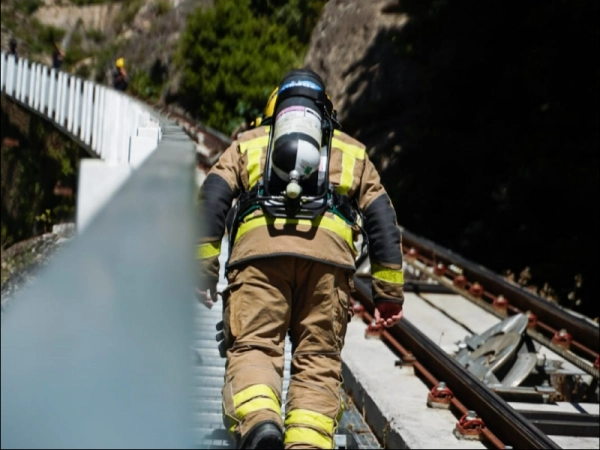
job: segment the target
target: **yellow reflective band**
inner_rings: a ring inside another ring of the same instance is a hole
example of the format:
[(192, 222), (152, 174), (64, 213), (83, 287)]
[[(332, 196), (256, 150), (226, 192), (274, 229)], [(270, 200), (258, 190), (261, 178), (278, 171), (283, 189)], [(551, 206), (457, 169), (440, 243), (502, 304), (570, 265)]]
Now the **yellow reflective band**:
[(313, 429), (300, 427), (290, 427), (285, 432), (284, 444), (289, 444), (302, 443), (312, 445), (318, 448), (327, 449), (333, 449), (333, 440), (329, 437), (325, 436)]
[(281, 414), (281, 410), (278, 399), (274, 392), (269, 386), (262, 384), (257, 384), (244, 389), (233, 396), (233, 399), (236, 416), (242, 421), (246, 415), (260, 409), (268, 409), (273, 411), (278, 414)]
[(271, 398), (258, 397), (251, 400), (236, 408), (236, 414), (239, 419), (243, 420), (246, 416), (248, 414), (261, 409), (267, 409), (272, 411), (281, 416), (281, 410), (277, 402), (272, 400)]
[(356, 159), (348, 154), (343, 152), (342, 159), (342, 171), (339, 185), (336, 189), (339, 194), (346, 195), (352, 186), (354, 178), (354, 171), (355, 163)]
[(235, 429), (238, 424), (238, 420), (237, 420), (231, 416), (226, 413), (224, 404), (222, 404), (222, 411), (224, 419), (224, 424), (232, 435), (235, 431)]
[[(339, 148), (343, 153), (347, 154), (352, 157), (359, 160), (364, 160), (366, 155), (366, 150), (358, 146), (351, 144), (346, 143), (339, 139), (333, 138), (332, 141), (332, 148)], [(334, 135), (336, 134), (334, 131)]]
[(260, 168), (260, 164), (262, 152), (262, 147), (254, 147), (249, 149), (248, 150), (248, 167), (247, 167), (249, 178), (249, 188), (252, 188), (261, 176)]
[(335, 233), (344, 239), (352, 250), (354, 247), (352, 229), (346, 224), (344, 220), (337, 216), (330, 217), (322, 216), (318, 217), (313, 221), (306, 219), (294, 219), (276, 218), (264, 216), (251, 217), (239, 226), (235, 241), (236, 242), (246, 233), (261, 226), (277, 226), (282, 227), (286, 225), (291, 226), (302, 226), (319, 227)]
[(345, 404), (342, 398), (340, 407), (341, 406), (339, 411), (336, 417), (336, 422), (340, 422), (342, 417), (345, 410)]
[(372, 277), (380, 280), (392, 283), (399, 284), (403, 284), (404, 282), (403, 271), (400, 269), (389, 269), (379, 265), (373, 264), (371, 269)]
[(221, 241), (208, 242), (210, 243), (201, 244), (197, 246), (197, 259), (203, 259), (210, 258), (215, 256), (219, 256), (220, 254)]
[(256, 397), (267, 397), (273, 400), (278, 404), (279, 402), (275, 393), (268, 385), (262, 384), (256, 384), (244, 389), (233, 396), (234, 407), (236, 408), (243, 403), (247, 401)]
[(245, 152), (251, 148), (257, 147), (262, 149), (262, 148), (267, 146), (268, 142), (268, 136), (261, 136), (256, 138), (255, 138), (245, 142), (240, 143), (239, 148), (240, 153), (244, 154)]
[[(341, 194), (346, 195), (352, 186), (354, 179), (354, 171), (356, 160), (364, 160), (366, 153), (364, 149), (355, 145), (346, 143), (335, 137), (332, 141), (332, 147), (340, 149), (343, 153), (342, 158), (342, 172), (339, 186), (335, 189)], [(338, 130), (334, 130), (334, 135), (335, 135)]]
[(286, 414), (285, 425), (309, 425), (323, 430), (329, 434), (333, 434), (334, 430), (334, 420), (320, 413), (304, 409), (295, 409)]
[(240, 144), (240, 154), (248, 153), (247, 169), (249, 178), (249, 188), (252, 188), (262, 175), (260, 171), (260, 165), (263, 148), (268, 145), (268, 136), (261, 136)]

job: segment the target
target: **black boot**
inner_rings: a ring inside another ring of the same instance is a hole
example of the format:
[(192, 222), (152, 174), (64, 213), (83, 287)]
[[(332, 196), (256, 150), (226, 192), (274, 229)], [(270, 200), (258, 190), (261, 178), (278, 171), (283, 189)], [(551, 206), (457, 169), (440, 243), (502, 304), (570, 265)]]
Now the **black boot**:
[(242, 441), (240, 449), (284, 449), (283, 438), (283, 434), (278, 424), (271, 421), (266, 421), (260, 423), (253, 427), (246, 437)]

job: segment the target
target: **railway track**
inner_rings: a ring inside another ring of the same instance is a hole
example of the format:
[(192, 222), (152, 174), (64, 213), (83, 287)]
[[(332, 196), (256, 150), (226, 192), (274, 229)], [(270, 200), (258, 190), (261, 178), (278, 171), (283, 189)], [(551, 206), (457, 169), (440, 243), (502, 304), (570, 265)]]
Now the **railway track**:
[(599, 375), (598, 360), (599, 356), (600, 328), (583, 317), (578, 317), (530, 291), (519, 286), (458, 255), (430, 241), (418, 237), (407, 230), (403, 230), (403, 246), (406, 262), (422, 273), (424, 277), (434, 279), (442, 285), (475, 303), (500, 318), (520, 313), (526, 313), (529, 319), (528, 334), (535, 340), (559, 354), (564, 358), (597, 379)]
[[(368, 260), (355, 277), (355, 311), (368, 326), (364, 334), (382, 339), (399, 357), (402, 363), (413, 366), (416, 373), (431, 390), (426, 402), (433, 407), (449, 408), (456, 416), (457, 421), (454, 433), (461, 438), (481, 440), (488, 448), (562, 448), (550, 435), (598, 438), (598, 415), (555, 411), (551, 412), (528, 410), (528, 402), (552, 402), (561, 396), (552, 398), (551, 392), (558, 394), (549, 382), (527, 392), (526, 388), (512, 389), (488, 383), (475, 375), (457, 361), (456, 357), (444, 350), (429, 337), (411, 320), (409, 299), (405, 318), (395, 327), (383, 330), (372, 327), (374, 305), (371, 298)], [(553, 327), (568, 327), (573, 336), (571, 343), (577, 338), (583, 339), (595, 331), (593, 325), (530, 294), (517, 297), (519, 290), (482, 268), (444, 249), (403, 230), (405, 264), (410, 267), (405, 287), (425, 303), (434, 304), (427, 300), (427, 293), (457, 294), (501, 320), (534, 309), (543, 319), (552, 318)], [(598, 345), (581, 354), (576, 354), (548, 338), (541, 338), (529, 319), (526, 335), (590, 375), (591, 391), (598, 385), (597, 371), (590, 362), (597, 350)], [(519, 306), (499, 305), (493, 300), (508, 291)], [(485, 282), (486, 290), (474, 291), (473, 287), (477, 282), (481, 286)], [(549, 325), (542, 321), (541, 329), (552, 333)], [(487, 294), (488, 304), (484, 303), (483, 292)], [(515, 408), (516, 400), (524, 401)], [(456, 275), (448, 281), (448, 274)], [(454, 280), (461, 275), (458, 284)]]

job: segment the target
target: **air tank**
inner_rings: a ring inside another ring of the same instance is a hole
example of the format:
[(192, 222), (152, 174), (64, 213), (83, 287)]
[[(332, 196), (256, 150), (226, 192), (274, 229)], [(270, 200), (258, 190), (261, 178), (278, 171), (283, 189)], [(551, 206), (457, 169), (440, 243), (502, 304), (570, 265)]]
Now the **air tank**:
[(324, 94), (324, 84), (318, 75), (308, 70), (295, 70), (286, 75), (280, 83), (277, 103), (274, 115), (273, 145), (271, 155), (272, 167), (277, 177), (286, 182), (301, 183), (318, 171), (321, 158), (322, 132), (322, 114), (315, 101), (319, 96)]

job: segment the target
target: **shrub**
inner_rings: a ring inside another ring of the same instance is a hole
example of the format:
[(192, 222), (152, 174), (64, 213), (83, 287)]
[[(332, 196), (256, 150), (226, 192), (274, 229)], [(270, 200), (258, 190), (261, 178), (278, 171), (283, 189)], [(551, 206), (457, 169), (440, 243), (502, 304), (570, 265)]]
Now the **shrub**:
[(268, 95), (286, 70), (301, 66), (306, 45), (294, 36), (267, 11), (252, 9), (250, 0), (220, 0), (213, 9), (203, 10), (199, 9), (189, 17), (186, 29), (182, 35), (176, 61), (183, 71), (181, 95), (183, 107), (202, 119), (210, 126), (228, 132), (243, 120), (255, 116), (261, 112)]
[(155, 4), (155, 8), (156, 14), (157, 16), (161, 16), (168, 13), (172, 8), (173, 6), (170, 0), (157, 0)]
[(36, 11), (39, 7), (43, 5), (43, 0), (20, 0), (15, 3), (16, 8), (21, 11), (28, 15), (29, 15)]

